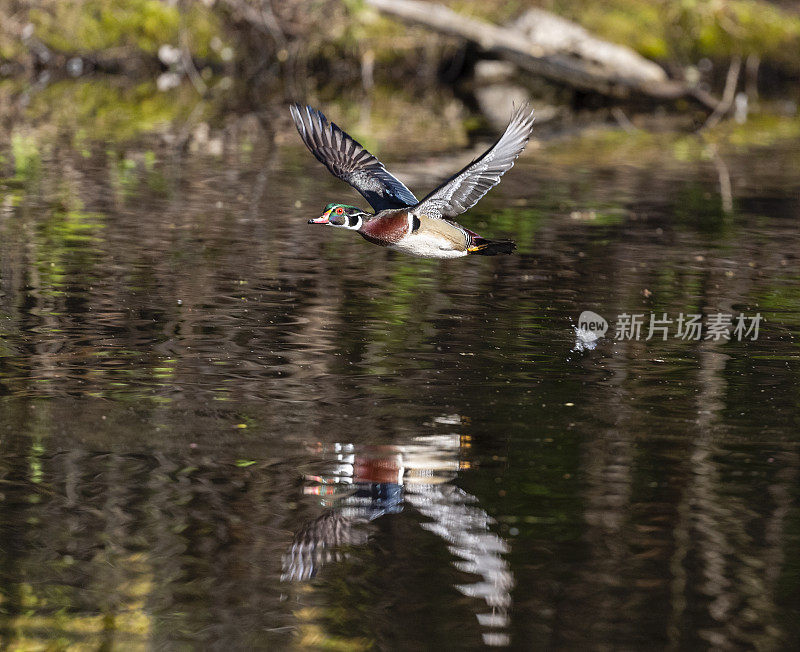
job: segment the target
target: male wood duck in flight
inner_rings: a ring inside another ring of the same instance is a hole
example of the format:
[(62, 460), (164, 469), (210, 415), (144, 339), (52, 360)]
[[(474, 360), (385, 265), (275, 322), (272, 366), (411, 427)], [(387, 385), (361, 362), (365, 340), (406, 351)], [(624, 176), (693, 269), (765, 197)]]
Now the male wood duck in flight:
[(450, 219), (470, 209), (493, 187), (499, 182), (502, 175), (513, 166), (516, 159), (527, 144), (533, 125), (533, 112), (524, 106), (514, 113), (505, 132), (490, 149), (419, 202), (408, 188), (386, 170), (379, 160), (335, 124), (329, 123), (321, 111), (295, 104), (290, 107), (291, 115), (306, 146), (335, 176), (347, 182), (366, 198), (375, 211), (374, 215), (351, 205), (334, 203), (327, 205), (323, 215), (308, 222), (355, 230), (370, 242), (416, 256), (430, 258), (454, 258), (474, 254), (486, 255), (509, 254), (517, 247), (513, 241), (486, 239)]

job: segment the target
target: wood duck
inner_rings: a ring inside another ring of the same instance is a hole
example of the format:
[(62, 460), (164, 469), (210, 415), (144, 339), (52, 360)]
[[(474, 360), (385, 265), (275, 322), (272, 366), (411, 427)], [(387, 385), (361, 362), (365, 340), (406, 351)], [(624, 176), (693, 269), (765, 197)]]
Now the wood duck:
[(524, 106), (515, 111), (505, 132), (491, 148), (420, 201), (407, 187), (385, 169), (378, 159), (335, 124), (329, 122), (321, 112), (310, 107), (295, 104), (290, 107), (291, 115), (306, 146), (335, 176), (349, 183), (370, 203), (376, 213), (369, 213), (353, 206), (337, 203), (328, 204), (320, 217), (309, 220), (309, 224), (323, 224), (355, 230), (369, 242), (419, 257), (434, 258), (454, 258), (473, 254), (486, 255), (509, 254), (517, 247), (511, 240), (488, 240), (450, 219), (470, 209), (488, 192), (513, 165), (529, 139), (533, 124), (533, 112)]

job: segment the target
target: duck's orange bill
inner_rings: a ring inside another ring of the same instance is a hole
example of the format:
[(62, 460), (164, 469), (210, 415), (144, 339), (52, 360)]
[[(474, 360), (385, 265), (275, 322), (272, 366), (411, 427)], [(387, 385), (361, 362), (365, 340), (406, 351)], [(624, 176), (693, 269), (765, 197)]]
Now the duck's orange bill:
[(310, 224), (329, 224), (329, 217), (332, 209), (327, 211), (323, 215), (315, 219), (311, 219), (307, 222)]

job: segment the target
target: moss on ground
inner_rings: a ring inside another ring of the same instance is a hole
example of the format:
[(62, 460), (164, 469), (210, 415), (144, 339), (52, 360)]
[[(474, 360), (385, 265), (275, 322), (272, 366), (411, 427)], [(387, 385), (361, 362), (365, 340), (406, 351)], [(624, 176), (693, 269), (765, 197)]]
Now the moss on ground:
[(153, 57), (161, 45), (179, 46), (185, 42), (193, 55), (203, 59), (215, 59), (221, 47), (219, 43), (225, 37), (219, 17), (202, 2), (193, 2), (183, 8), (156, 0), (84, 0), (64, 2), (49, 0), (38, 4), (29, 11), (29, 20), (34, 27), (36, 36), (46, 45), (59, 52), (82, 54), (117, 51), (121, 49), (137, 51)]
[[(723, 59), (732, 55), (756, 55), (765, 60), (792, 67), (800, 67), (800, 11), (792, 11), (763, 0), (607, 0), (601, 3), (587, 3), (580, 0), (542, 0), (532, 3), (577, 22), (603, 38), (629, 46), (649, 58), (681, 64), (692, 63), (702, 57)], [(223, 3), (190, 2), (177, 4), (153, 0), (46, 0), (31, 4), (28, 18), (35, 28), (36, 37), (58, 52), (81, 54), (125, 50), (153, 56), (162, 44), (179, 45), (185, 43), (195, 57), (215, 60), (225, 43), (242, 49), (249, 40), (229, 37), (235, 28)], [(296, 0), (275, 5), (275, 14), (290, 38), (300, 40), (308, 57), (360, 60), (366, 55), (383, 64), (419, 59), (421, 54), (454, 41), (433, 37), (431, 32), (384, 17), (361, 0)], [(440, 0), (460, 13), (501, 24), (518, 16), (533, 4), (522, 0)], [(19, 43), (0, 28), (0, 58), (11, 59), (21, 54)], [(240, 59), (249, 53), (238, 51)]]
[[(800, 12), (792, 12), (762, 0), (646, 0), (606, 0), (600, 3), (588, 3), (581, 0), (553, 0), (537, 2), (533, 4), (575, 21), (602, 38), (629, 46), (646, 57), (683, 63), (693, 62), (702, 57), (723, 58), (733, 55), (755, 54), (764, 59), (795, 66), (800, 65)], [(444, 4), (462, 13), (496, 23), (504, 23), (516, 17), (532, 4), (518, 0), (442, 0)]]

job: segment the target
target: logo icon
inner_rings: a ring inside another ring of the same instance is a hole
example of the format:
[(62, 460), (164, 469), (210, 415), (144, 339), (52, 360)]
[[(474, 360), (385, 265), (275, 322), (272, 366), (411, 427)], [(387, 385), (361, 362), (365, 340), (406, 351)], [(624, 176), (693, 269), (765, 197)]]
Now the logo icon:
[(598, 339), (602, 338), (608, 330), (608, 322), (600, 315), (592, 311), (582, 311), (578, 319), (578, 325), (574, 328), (576, 338), (575, 345), (573, 349), (577, 351), (592, 350), (596, 347)]
[(586, 310), (581, 313), (578, 319), (578, 330), (580, 330), (592, 333), (598, 338), (603, 337), (608, 329), (608, 322), (601, 316), (595, 312)]

